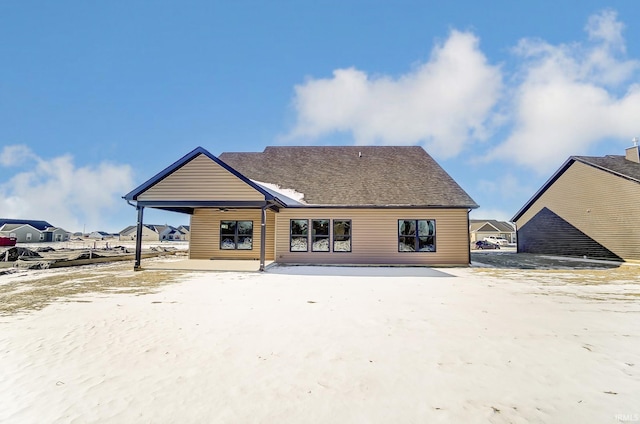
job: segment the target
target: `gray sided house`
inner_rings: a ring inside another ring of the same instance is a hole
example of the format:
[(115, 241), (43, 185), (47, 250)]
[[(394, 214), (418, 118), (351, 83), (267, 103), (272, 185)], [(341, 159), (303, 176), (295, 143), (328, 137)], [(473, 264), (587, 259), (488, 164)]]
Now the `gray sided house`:
[[(123, 197), (138, 210), (137, 234), (142, 234), (144, 209), (148, 207), (190, 214), (189, 253), (191, 259), (238, 259), (259, 260), (262, 270), (266, 261), (290, 264), (359, 264), (468, 265), (470, 261), (468, 213), (478, 206), (457, 183), (420, 147), (344, 146), (340, 147), (268, 147), (261, 153), (223, 153), (218, 157), (198, 147)], [(136, 267), (140, 267), (141, 239), (137, 236)]]
[(603, 157), (571, 156), (518, 212), (513, 218), (517, 228), (517, 244), (519, 252), (524, 252), (622, 260), (640, 260), (640, 152), (637, 145), (626, 150), (626, 156), (607, 155)]
[(32, 220), (6, 219), (0, 219), (0, 235), (7, 237), (15, 237), (18, 243), (58, 242), (64, 241), (68, 241), (70, 237), (70, 233), (61, 228), (55, 227), (46, 221)]

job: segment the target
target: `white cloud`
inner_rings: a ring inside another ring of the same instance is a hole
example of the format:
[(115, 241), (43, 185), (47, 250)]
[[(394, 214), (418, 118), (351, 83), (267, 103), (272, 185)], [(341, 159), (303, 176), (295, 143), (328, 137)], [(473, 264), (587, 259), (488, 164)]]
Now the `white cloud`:
[(637, 79), (640, 61), (624, 58), (625, 44), (622, 35), (623, 25), (618, 21), (615, 12), (605, 11), (590, 17), (586, 30), (592, 43), (587, 45), (576, 44), (554, 46), (538, 40), (522, 40), (514, 51), (523, 59), (521, 68), (516, 76), (519, 83), (514, 89), (512, 103), (512, 117), (513, 128), (506, 140), (488, 155), (487, 159), (503, 159), (513, 161), (542, 173), (547, 173), (561, 164), (568, 156), (588, 153), (590, 149), (607, 138), (630, 139), (637, 130), (637, 118), (640, 114), (640, 86)]
[(386, 76), (370, 76), (356, 68), (336, 69), (330, 79), (310, 79), (303, 84), (296, 86), (294, 103), (297, 114), (297, 123), (286, 138), (290, 140), (303, 138), (314, 139), (336, 132), (351, 132), (357, 144), (382, 144), (401, 145), (423, 143), (430, 152), (441, 157), (449, 157), (457, 155), (469, 140), (485, 138), (487, 130), (487, 119), (500, 94), (502, 83), (499, 68), (488, 64), (478, 45), (478, 39), (472, 34), (453, 30), (445, 43), (435, 47), (428, 62), (418, 66), (412, 71), (397, 78)]
[(27, 171), (16, 174), (6, 182), (0, 182), (0, 209), (4, 218), (42, 219), (71, 231), (81, 230), (85, 224), (89, 228), (98, 228), (106, 221), (105, 216), (122, 202), (121, 196), (133, 186), (132, 170), (129, 165), (107, 163), (103, 162), (95, 166), (76, 167), (72, 156), (66, 155), (48, 159), (38, 157), (27, 146), (6, 146), (0, 155), (0, 163), (6, 166), (4, 159), (10, 157), (15, 152), (21, 152), (23, 160), (28, 157), (31, 161)]
[(33, 158), (33, 154), (27, 146), (23, 145), (10, 145), (4, 147), (0, 153), (0, 165), (7, 167), (14, 166), (18, 166), (30, 159)]

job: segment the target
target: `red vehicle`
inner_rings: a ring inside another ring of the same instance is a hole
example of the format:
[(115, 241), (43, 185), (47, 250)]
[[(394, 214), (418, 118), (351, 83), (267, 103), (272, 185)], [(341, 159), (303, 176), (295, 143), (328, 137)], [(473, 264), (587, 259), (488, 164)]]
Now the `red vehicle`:
[(15, 246), (16, 244), (17, 239), (14, 237), (6, 237), (0, 236), (0, 246)]

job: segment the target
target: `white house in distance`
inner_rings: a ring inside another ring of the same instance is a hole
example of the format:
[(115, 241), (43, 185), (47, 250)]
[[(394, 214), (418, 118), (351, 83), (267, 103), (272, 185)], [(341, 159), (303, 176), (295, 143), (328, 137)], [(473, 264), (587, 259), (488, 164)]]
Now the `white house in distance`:
[(16, 238), (18, 243), (58, 242), (68, 241), (70, 237), (70, 233), (61, 228), (55, 227), (46, 221), (36, 220), (4, 219), (0, 217), (0, 236)]
[[(177, 228), (169, 225), (156, 225), (146, 224), (142, 226), (142, 235), (141, 240), (146, 241), (185, 241), (189, 240), (190, 227), (186, 225), (182, 225)], [(119, 241), (130, 241), (136, 239), (136, 226), (128, 226), (119, 233)]]

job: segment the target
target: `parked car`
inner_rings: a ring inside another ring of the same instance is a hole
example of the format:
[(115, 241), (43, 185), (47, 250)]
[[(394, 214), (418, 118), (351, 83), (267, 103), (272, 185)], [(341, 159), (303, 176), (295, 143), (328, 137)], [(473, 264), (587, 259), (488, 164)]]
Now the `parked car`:
[(483, 240), (475, 242), (475, 248), (480, 250), (487, 249), (500, 249), (500, 245), (496, 243), (493, 243)]
[(501, 246), (508, 245), (508, 241), (505, 238), (501, 237), (492, 236), (488, 236), (483, 239), (483, 241), (485, 241), (496, 244)]

